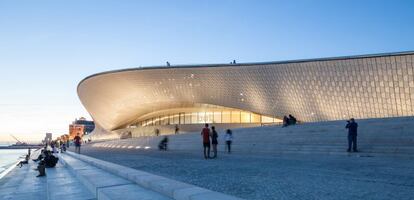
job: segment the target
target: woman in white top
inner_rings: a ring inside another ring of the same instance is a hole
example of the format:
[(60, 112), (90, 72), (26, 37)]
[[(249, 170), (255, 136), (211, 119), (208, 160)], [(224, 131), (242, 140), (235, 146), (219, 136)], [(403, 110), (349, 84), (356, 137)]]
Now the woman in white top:
[(233, 139), (232, 132), (229, 128), (228, 130), (227, 128), (226, 133), (224, 137), (224, 139), (226, 143), (226, 147), (228, 151), (228, 153), (231, 153), (231, 144)]

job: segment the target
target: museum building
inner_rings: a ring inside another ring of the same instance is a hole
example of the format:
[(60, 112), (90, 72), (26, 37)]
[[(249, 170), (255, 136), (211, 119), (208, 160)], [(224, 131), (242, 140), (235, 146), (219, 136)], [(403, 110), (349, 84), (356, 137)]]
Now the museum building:
[(283, 117), (291, 113), (302, 123), (310, 122), (368, 118), (380, 118), (406, 116), (412, 116), (414, 112), (414, 52), (401, 52), (380, 54), (270, 62), (226, 64), (180, 65), (145, 67), (118, 70), (94, 74), (81, 81), (78, 86), (78, 94), (81, 101), (94, 120), (96, 127), (93, 134), (103, 136), (108, 135), (114, 136), (129, 133), (134, 137), (153, 134), (156, 129), (163, 134), (171, 134), (177, 126), (183, 132), (199, 130), (203, 123), (209, 123), (221, 129), (259, 126), (281, 124)]

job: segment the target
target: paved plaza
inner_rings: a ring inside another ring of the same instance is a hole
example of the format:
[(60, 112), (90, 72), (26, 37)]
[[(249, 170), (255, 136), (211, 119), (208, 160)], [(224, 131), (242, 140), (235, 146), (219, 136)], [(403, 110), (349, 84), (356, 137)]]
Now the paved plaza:
[[(74, 175), (70, 173), (68, 169), (59, 162), (57, 164), (55, 168), (47, 168), (46, 171), (47, 176), (43, 177), (36, 177), (39, 173), (36, 171), (37, 163), (30, 161), (29, 163), (20, 168), (16, 167), (8, 174), (4, 178), (0, 179), (0, 200), (74, 200), (89, 200), (96, 199), (94, 195), (89, 191), (82, 184)], [(31, 158), (37, 157), (35, 156)]]
[(229, 154), (220, 154), (218, 158), (206, 160), (202, 158), (202, 152), (169, 151), (165, 152), (148, 149), (116, 149), (94, 148), (87, 145), (82, 148), (82, 153), (94, 157), (169, 178), (247, 199), (414, 199), (414, 160), (399, 158), (365, 157), (349, 156), (305, 155), (296, 154), (284, 155), (244, 155), (237, 153)]

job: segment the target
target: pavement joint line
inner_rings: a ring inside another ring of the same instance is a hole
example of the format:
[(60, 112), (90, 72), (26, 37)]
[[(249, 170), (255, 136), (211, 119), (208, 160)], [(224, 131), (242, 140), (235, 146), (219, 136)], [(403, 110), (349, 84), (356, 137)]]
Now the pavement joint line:
[(129, 185), (137, 185), (133, 183), (122, 183), (124, 184), (119, 184), (104, 186), (96, 187), (96, 194), (98, 194), (98, 190), (101, 189), (114, 187), (118, 186)]
[(45, 182), (46, 187), (46, 191), (45, 189), (46, 194), (46, 198), (49, 200), (51, 200), (49, 191), (48, 178), (46, 175), (46, 182), (45, 180), (46, 184)]

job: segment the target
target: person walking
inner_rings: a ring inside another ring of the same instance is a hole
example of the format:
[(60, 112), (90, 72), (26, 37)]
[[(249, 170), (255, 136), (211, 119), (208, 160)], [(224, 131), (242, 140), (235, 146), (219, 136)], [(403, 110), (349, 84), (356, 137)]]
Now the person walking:
[(228, 152), (229, 153), (231, 153), (231, 146), (233, 138), (232, 133), (233, 132), (229, 129), (227, 129), (226, 132), (224, 139), (225, 139), (226, 145)]
[(356, 123), (354, 118), (351, 118), (348, 122), (345, 128), (349, 129), (348, 130), (348, 147), (347, 152), (351, 152), (351, 146), (354, 152), (358, 152), (357, 147), (357, 132), (358, 124)]
[(212, 129), (212, 133), (211, 137), (212, 141), (213, 153), (213, 155), (214, 153), (213, 158), (216, 158), (217, 156), (217, 146), (218, 142), (217, 137), (218, 139), (218, 135), (217, 131), (216, 131), (214, 126), (212, 126), (211, 129)]
[(75, 151), (76, 153), (80, 154), (81, 140), (82, 142), (81, 136), (80, 138), (79, 134), (78, 132), (77, 136), (74, 137)]
[(204, 125), (206, 126), (202, 129), (201, 133), (203, 141), (204, 154), (204, 158), (206, 159), (210, 158), (210, 129), (208, 127), (210, 126), (207, 124)]

